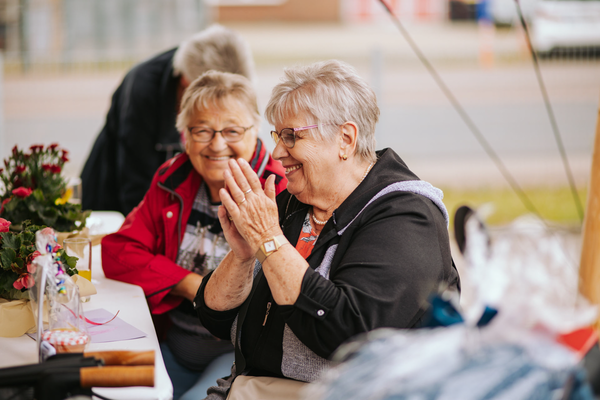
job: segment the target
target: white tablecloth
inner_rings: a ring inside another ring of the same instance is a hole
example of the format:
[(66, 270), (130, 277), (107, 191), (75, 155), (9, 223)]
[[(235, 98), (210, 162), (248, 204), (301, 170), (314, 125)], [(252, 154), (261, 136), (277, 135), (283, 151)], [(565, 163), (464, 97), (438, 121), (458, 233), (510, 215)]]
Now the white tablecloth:
[[(100, 245), (92, 247), (92, 277), (98, 293), (92, 296), (89, 302), (84, 303), (84, 310), (103, 308), (114, 314), (119, 311), (118, 317), (144, 332), (148, 336), (137, 339), (104, 343), (91, 343), (87, 346), (86, 351), (110, 350), (155, 350), (155, 388), (140, 387), (118, 388), (93, 388), (95, 392), (108, 398), (123, 400), (129, 399), (150, 400), (171, 400), (173, 389), (164, 364), (151, 317), (143, 291), (140, 287), (108, 279), (104, 275), (101, 265)], [(36, 342), (24, 334), (17, 338), (0, 338), (0, 368), (34, 363), (38, 363)]]

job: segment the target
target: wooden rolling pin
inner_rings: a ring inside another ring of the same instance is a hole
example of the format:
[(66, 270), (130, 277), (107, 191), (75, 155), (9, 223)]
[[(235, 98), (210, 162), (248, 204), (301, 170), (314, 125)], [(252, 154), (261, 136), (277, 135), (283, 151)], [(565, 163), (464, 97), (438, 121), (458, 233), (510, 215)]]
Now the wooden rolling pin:
[(154, 366), (102, 366), (100, 367), (85, 367), (80, 369), (80, 384), (82, 388), (101, 387), (118, 387), (143, 386), (154, 387)]
[(155, 361), (155, 352), (154, 350), (147, 351), (99, 351), (85, 352), (84, 357), (93, 357), (96, 359), (104, 361), (104, 365), (110, 366), (123, 365), (127, 365), (131, 366), (136, 365), (154, 365)]

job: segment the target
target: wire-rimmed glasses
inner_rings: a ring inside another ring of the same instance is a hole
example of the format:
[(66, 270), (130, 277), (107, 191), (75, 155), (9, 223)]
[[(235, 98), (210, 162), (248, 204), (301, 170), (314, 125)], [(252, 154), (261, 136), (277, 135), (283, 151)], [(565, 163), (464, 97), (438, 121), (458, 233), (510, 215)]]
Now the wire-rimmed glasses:
[(187, 127), (190, 134), (192, 140), (199, 143), (207, 143), (211, 141), (214, 137), (216, 133), (221, 133), (222, 137), (226, 142), (231, 143), (237, 142), (243, 139), (245, 132), (253, 127), (253, 125), (249, 127), (242, 127), (238, 126), (228, 127), (221, 130), (214, 130), (214, 129), (202, 126), (198, 127)]

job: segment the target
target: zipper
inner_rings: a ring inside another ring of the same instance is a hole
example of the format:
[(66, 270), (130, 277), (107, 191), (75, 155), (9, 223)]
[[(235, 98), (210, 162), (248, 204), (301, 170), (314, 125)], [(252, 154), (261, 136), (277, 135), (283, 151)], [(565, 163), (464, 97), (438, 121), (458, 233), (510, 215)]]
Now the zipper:
[(270, 302), (268, 302), (267, 305), (265, 317), (263, 322), (262, 326), (265, 326), (269, 315), (269, 313), (271, 306), (272, 303)]

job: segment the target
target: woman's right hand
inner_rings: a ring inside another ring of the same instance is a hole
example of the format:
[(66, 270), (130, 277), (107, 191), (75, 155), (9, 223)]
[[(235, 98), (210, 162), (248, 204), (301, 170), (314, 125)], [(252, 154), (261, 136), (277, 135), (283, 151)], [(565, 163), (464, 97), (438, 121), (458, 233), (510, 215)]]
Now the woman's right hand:
[[(237, 229), (234, 223), (230, 218), (225, 207), (222, 204), (218, 209), (218, 215), (225, 238), (236, 258), (243, 263), (244, 262), (249, 261), (255, 257), (252, 249), (246, 241), (241, 235)], [(228, 195), (227, 189), (220, 189), (223, 193)], [(224, 194), (220, 193), (222, 199)]]

